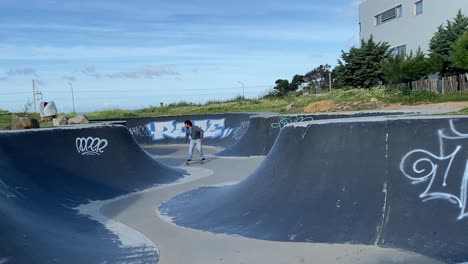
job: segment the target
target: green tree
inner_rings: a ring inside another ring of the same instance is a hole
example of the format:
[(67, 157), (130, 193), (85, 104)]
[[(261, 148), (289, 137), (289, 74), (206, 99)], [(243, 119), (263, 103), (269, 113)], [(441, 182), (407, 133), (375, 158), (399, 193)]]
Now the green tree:
[(279, 79), (274, 83), (276, 84), (274, 88), (273, 89), (278, 92), (276, 93), (281, 96), (286, 94), (289, 90), (289, 88), (290, 84), (288, 80), (283, 79)]
[(381, 65), (388, 56), (389, 44), (380, 42), (376, 43), (372, 36), (366, 41), (361, 39), (361, 48), (352, 47), (349, 52), (342, 51), (341, 60), (338, 61), (339, 72), (337, 77), (339, 82), (343, 85), (356, 87), (369, 88), (377, 84), (383, 80), (383, 75), (381, 69)]
[(333, 88), (340, 88), (344, 87), (344, 82), (343, 84), (342, 80), (341, 76), (343, 76), (345, 70), (343, 65), (340, 65), (340, 63), (338, 59), (338, 63), (332, 71), (332, 84)]
[(289, 91), (297, 91), (299, 88), (301, 84), (305, 82), (304, 80), (304, 76), (302, 75), (295, 75), (292, 80), (290, 84), (289, 85)]
[(386, 59), (382, 65), (382, 72), (386, 83), (392, 84), (396, 84), (414, 81), (420, 79), (426, 78), (429, 74), (435, 73), (439, 71), (442, 65), (441, 60), (437, 56), (427, 57), (419, 48), (413, 55), (412, 51), (408, 56), (399, 55), (395, 56), (390, 56)]
[(382, 65), (382, 71), (384, 79), (387, 83), (392, 84), (396, 84), (403, 83), (407, 77), (407, 76), (404, 69), (405, 67), (404, 65), (406, 60), (405, 56), (401, 55), (396, 55), (398, 56), (390, 56), (386, 59)]
[(455, 66), (465, 70), (466, 72), (468, 69), (468, 32), (467, 32), (456, 41), (453, 47), (453, 50), (451, 54), (451, 59), (452, 61)]
[(437, 55), (433, 55), (428, 58), (419, 48), (413, 56), (412, 51), (406, 59), (403, 70), (406, 71), (406, 81), (413, 81), (425, 78), (430, 74), (436, 73), (440, 70), (442, 66), (442, 62)]
[(440, 25), (437, 30), (430, 42), (430, 52), (431, 56), (435, 55), (440, 57), (442, 61), (442, 65), (441, 72), (443, 76), (448, 76), (458, 74), (460, 73), (460, 69), (453, 64), (451, 60), (451, 56), (453, 46), (457, 39), (458, 39), (464, 34), (468, 31), (468, 17), (464, 16), (460, 9), (453, 21), (447, 21), (447, 25)]
[(305, 74), (304, 79), (308, 84), (310, 87), (323, 89), (327, 89), (329, 85), (329, 74), (331, 71), (331, 66), (327, 64), (323, 65), (321, 65), (317, 67)]

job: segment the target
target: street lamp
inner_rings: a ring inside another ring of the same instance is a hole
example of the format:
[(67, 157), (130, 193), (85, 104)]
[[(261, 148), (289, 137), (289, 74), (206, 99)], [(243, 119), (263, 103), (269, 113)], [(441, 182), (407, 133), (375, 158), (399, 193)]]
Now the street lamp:
[(76, 114), (75, 108), (74, 95), (73, 86), (71, 82), (69, 82), (70, 87), (70, 89), (71, 87), (72, 97), (73, 113)]
[(241, 84), (242, 84), (243, 98), (244, 100), (245, 98), (244, 85), (244, 83), (240, 81), (237, 82)]

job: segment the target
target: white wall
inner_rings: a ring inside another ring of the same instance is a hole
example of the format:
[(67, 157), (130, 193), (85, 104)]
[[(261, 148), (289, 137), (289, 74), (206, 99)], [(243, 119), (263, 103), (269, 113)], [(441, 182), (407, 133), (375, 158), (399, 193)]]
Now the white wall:
[[(437, 30), (438, 26), (454, 18), (460, 8), (465, 15), (468, 15), (468, 0), (423, 0), (424, 10), (422, 14), (415, 15), (415, 4), (419, 0), (369, 0), (360, 5), (359, 12), (361, 27), (361, 39), (368, 39), (372, 34), (377, 41), (387, 41), (393, 48), (402, 45), (407, 45), (407, 54), (411, 50), (415, 51), (420, 46), (423, 51), (427, 52), (429, 49), (429, 42), (433, 35)], [(375, 25), (375, 16), (398, 5), (402, 5), (402, 16), (383, 23), (379, 25)]]

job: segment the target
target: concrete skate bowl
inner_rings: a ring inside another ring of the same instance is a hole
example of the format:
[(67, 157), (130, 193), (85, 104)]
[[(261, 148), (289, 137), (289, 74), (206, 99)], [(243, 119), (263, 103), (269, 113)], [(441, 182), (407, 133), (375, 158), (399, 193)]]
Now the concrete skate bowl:
[(139, 144), (146, 146), (176, 144), (183, 144), (185, 136), (184, 120), (192, 120), (194, 124), (201, 127), (205, 132), (204, 145), (208, 146), (225, 147), (232, 145), (242, 137), (249, 125), (249, 120), (253, 113), (226, 113), (224, 114), (200, 114), (192, 115), (170, 116), (147, 117), (137, 118), (110, 119), (102, 120), (92, 120), (97, 122), (104, 121), (125, 121), (128, 128)]
[(152, 159), (142, 150), (124, 126), (98, 126), (70, 129), (44, 129), (32, 131), (0, 132), (0, 263), (156, 263), (159, 257), (157, 248), (143, 244), (130, 245), (122, 242), (119, 236), (110, 232), (101, 224), (85, 215), (79, 214), (75, 208), (92, 200), (103, 200), (160, 184), (172, 182), (184, 176), (184, 172), (167, 167)]
[(262, 115), (252, 116), (247, 130), (239, 141), (216, 154), (219, 156), (250, 156), (267, 155), (274, 143), (281, 130), (288, 124), (314, 120), (333, 119), (381, 116), (399, 115), (408, 114), (416, 114), (416, 112), (406, 112), (396, 111), (382, 112), (371, 111), (367, 112), (341, 113), (308, 114), (284, 115)]
[(317, 243), (374, 245), (417, 253), (447, 263), (459, 263), (468, 261), (468, 213), (466, 209), (468, 182), (467, 166), (468, 154), (468, 118), (453, 117), (427, 118), (371, 118), (315, 121), (288, 125), (283, 128), (272, 149), (262, 164), (249, 177), (237, 184), (220, 187), (204, 187), (177, 195), (158, 208), (160, 213), (171, 218), (178, 225), (185, 227), (217, 233), (223, 233), (264, 240)]

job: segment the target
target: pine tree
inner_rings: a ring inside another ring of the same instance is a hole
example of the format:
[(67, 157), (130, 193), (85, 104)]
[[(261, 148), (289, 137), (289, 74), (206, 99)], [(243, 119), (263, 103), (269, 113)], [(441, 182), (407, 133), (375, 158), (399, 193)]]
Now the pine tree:
[(461, 37), (456, 41), (453, 47), (453, 51), (451, 54), (451, 59), (455, 66), (456, 66), (466, 71), (468, 71), (468, 32)]
[(338, 80), (342, 85), (356, 87), (369, 88), (378, 84), (383, 80), (383, 75), (381, 70), (381, 66), (385, 58), (387, 58), (388, 54), (389, 44), (380, 42), (376, 43), (371, 35), (368, 41), (361, 40), (361, 48), (352, 47), (349, 52), (342, 51), (341, 60), (338, 61), (338, 66), (339, 71), (337, 71), (338, 76), (336, 76)]
[(440, 59), (436, 56), (429, 57), (425, 56), (424, 52), (419, 48), (415, 53), (411, 52), (409, 55), (405, 56), (400, 55), (396, 56), (389, 56), (382, 65), (382, 70), (386, 83), (393, 84), (405, 83), (425, 78), (430, 74), (438, 72), (442, 68), (442, 63)]
[(460, 73), (460, 69), (453, 64), (450, 57), (454, 43), (465, 33), (468, 31), (468, 17), (464, 16), (460, 9), (453, 21), (447, 21), (446, 26), (442, 25), (439, 26), (437, 31), (434, 35), (430, 42), (430, 51), (431, 55), (439, 56), (442, 60), (442, 67), (441, 72), (443, 76), (448, 76), (458, 74)]

